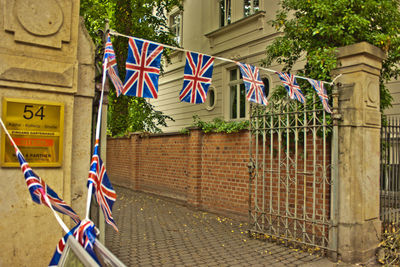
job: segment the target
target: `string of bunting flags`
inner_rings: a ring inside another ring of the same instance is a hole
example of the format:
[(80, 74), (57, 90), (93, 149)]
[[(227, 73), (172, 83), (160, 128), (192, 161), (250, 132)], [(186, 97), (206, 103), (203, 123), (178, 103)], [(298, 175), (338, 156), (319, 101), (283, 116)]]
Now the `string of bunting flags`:
[(4, 131), (5, 132), (14, 148), (16, 156), (20, 164), (21, 170), (24, 176), (25, 182), (29, 191), (31, 197), (34, 202), (38, 204), (43, 204), (51, 209), (60, 225), (66, 233), (69, 231), (68, 228), (56, 212), (56, 211), (63, 214), (68, 215), (75, 223), (79, 224), (81, 220), (74, 210), (64, 201), (60, 198), (56, 192), (49, 186), (46, 183), (40, 176), (35, 173), (29, 165), (5, 126), (1, 118), (0, 119), (0, 123)]
[(115, 190), (114, 190), (106, 172), (106, 169), (104, 164), (100, 157), (99, 150), (102, 108), (103, 99), (104, 95), (104, 91), (107, 69), (108, 64), (109, 60), (109, 55), (105, 53), (103, 61), (103, 68), (102, 87), (97, 116), (96, 132), (95, 141), (95, 145), (91, 161), (91, 164), (87, 183), (88, 191), (86, 207), (86, 220), (89, 220), (91, 200), (92, 198), (92, 194), (95, 195), (96, 200), (102, 211), (105, 217), (106, 222), (109, 224), (118, 232), (118, 229), (116, 225), (112, 216), (112, 209), (113, 205), (116, 200), (117, 196)]
[[(96, 241), (96, 230), (93, 222), (89, 218), (91, 199), (93, 193), (105, 217), (105, 221), (118, 231), (117, 227), (112, 216), (112, 207), (116, 199), (116, 193), (111, 184), (107, 175), (105, 167), (99, 155), (99, 146), (102, 104), (103, 100), (106, 72), (116, 87), (121, 93), (123, 88), (122, 83), (118, 82), (119, 78), (116, 66), (115, 56), (111, 42), (107, 42), (107, 46), (105, 50), (105, 55), (103, 63), (103, 80), (96, 129), (96, 140), (87, 182), (88, 194), (85, 219), (81, 221), (79, 217), (73, 209), (57, 195), (57, 193), (47, 185), (43, 179), (34, 172), (27, 162), (5, 126), (0, 117), (0, 124), (9, 139), (15, 150), (15, 154), (18, 160), (25, 179), (26, 184), (33, 201), (38, 204), (44, 204), (50, 208), (66, 235), (60, 239), (49, 265), (50, 266), (58, 266), (68, 238), (71, 236), (76, 239), (94, 260), (101, 265), (94, 251), (94, 244)], [(56, 211), (69, 216), (75, 222), (75, 226), (70, 230), (56, 212)]]
[[(97, 263), (98, 261), (93, 249), (93, 245), (95, 241), (94, 223), (87, 219), (81, 221), (79, 217), (73, 209), (64, 201), (57, 194), (51, 187), (47, 185), (43, 179), (34, 172), (27, 162), (5, 126), (1, 118), (0, 119), (0, 123), (4, 131), (8, 137), (15, 150), (16, 155), (20, 164), (21, 169), (23, 173), (27, 187), (33, 201), (38, 204), (43, 204), (51, 209), (56, 219), (66, 234), (59, 242), (51, 260), (49, 266), (58, 266), (59, 261), (67, 240), (69, 236), (74, 236), (84, 248), (93, 258)], [(71, 231), (56, 212), (56, 211), (69, 216), (76, 224), (74, 228)]]
[[(208, 89), (212, 82), (212, 76), (215, 59), (234, 63), (239, 67), (245, 87), (247, 100), (262, 105), (268, 105), (268, 101), (264, 91), (264, 84), (260, 77), (260, 69), (272, 72), (278, 75), (288, 93), (289, 97), (302, 103), (306, 101), (304, 95), (296, 81), (296, 78), (308, 80), (311, 85), (317, 93), (323, 105), (325, 111), (331, 113), (331, 109), (328, 103), (329, 99), (323, 84), (332, 85), (337, 77), (331, 82), (320, 81), (256, 66), (216, 56), (212, 56), (121, 34), (111, 30), (107, 35), (103, 63), (102, 89), (100, 98), (96, 129), (96, 140), (87, 182), (88, 191), (85, 220), (81, 220), (74, 210), (61, 199), (30, 167), (0, 118), (0, 123), (14, 148), (29, 191), (33, 201), (39, 204), (43, 204), (49, 207), (66, 234), (59, 242), (49, 266), (57, 266), (66, 243), (68, 237), (73, 236), (93, 258), (96, 262), (100, 262), (94, 253), (93, 246), (96, 241), (96, 232), (94, 223), (89, 219), (90, 205), (93, 194), (104, 214), (106, 222), (119, 231), (112, 216), (112, 208), (117, 196), (108, 178), (105, 167), (100, 157), (99, 148), (101, 117), (105, 81), (107, 75), (115, 87), (117, 96), (124, 95), (156, 99), (158, 95), (158, 87), (161, 59), (164, 48), (168, 48), (185, 52), (186, 60), (184, 71), (182, 88), (179, 94), (180, 101), (195, 104), (200, 104), (206, 101)], [(111, 35), (129, 38), (128, 55), (126, 63), (126, 75), (124, 83), (120, 80), (116, 58), (111, 39)], [(70, 231), (57, 213), (58, 212), (67, 215), (77, 224)]]
[[(326, 112), (331, 113), (331, 109), (329, 105), (329, 99), (324, 84), (332, 85), (335, 81), (329, 82), (316, 80), (309, 78), (255, 66), (220, 57), (203, 54), (147, 40), (126, 35), (110, 30), (107, 36), (107, 40), (105, 54), (111, 58), (106, 68), (108, 76), (116, 88), (117, 96), (124, 95), (156, 99), (158, 96), (158, 83), (160, 71), (161, 58), (164, 48), (168, 48), (184, 52), (186, 56), (186, 61), (183, 78), (183, 86), (179, 94), (180, 101), (195, 104), (200, 104), (206, 101), (208, 89), (212, 81), (212, 76), (215, 59), (235, 63), (239, 68), (242, 75), (246, 91), (246, 99), (251, 102), (263, 105), (268, 105), (268, 100), (264, 93), (265, 86), (260, 77), (260, 69), (277, 74), (282, 82), (287, 91), (290, 98), (298, 101), (304, 104), (306, 100), (304, 95), (297, 83), (296, 78), (308, 80), (311, 85), (317, 93), (321, 101)], [(128, 55), (126, 62), (126, 77), (123, 84), (118, 75), (117, 65), (110, 35), (119, 36), (129, 38)]]
[(105, 49), (104, 54), (104, 58), (107, 58), (108, 60), (106, 64), (106, 67), (108, 76), (114, 85), (116, 92), (117, 96), (118, 96), (122, 93), (123, 89), (123, 85), (119, 77), (117, 63), (110, 36), (108, 33), (107, 37)]
[(64, 237), (60, 239), (49, 265), (49, 267), (57, 266), (60, 260), (66, 244), (67, 240), (71, 236), (76, 239), (94, 260), (100, 265), (100, 263), (97, 257), (93, 247), (96, 237), (95, 224), (91, 221), (86, 219), (81, 222), (73, 227)]

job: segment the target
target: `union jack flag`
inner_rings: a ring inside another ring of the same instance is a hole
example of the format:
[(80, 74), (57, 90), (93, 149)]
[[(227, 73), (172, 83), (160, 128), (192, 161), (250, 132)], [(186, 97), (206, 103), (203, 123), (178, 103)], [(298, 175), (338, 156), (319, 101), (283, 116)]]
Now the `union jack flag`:
[(95, 241), (95, 227), (93, 222), (89, 220), (84, 220), (78, 224), (73, 228), (62, 238), (60, 240), (58, 244), (51, 260), (49, 266), (57, 266), (64, 250), (67, 239), (71, 236), (76, 239), (89, 254), (94, 260), (100, 264), (96, 255), (94, 251), (93, 245)]
[(204, 103), (206, 99), (208, 89), (211, 83), (213, 70), (214, 58), (209, 56), (192, 52), (186, 52), (186, 63), (184, 71), (184, 77), (183, 88), (180, 93), (179, 97), (181, 101), (197, 104)]
[(328, 113), (332, 113), (331, 109), (328, 102), (329, 99), (328, 98), (326, 90), (325, 90), (323, 82), (311, 79), (308, 79), (308, 80), (313, 87), (317, 93), (322, 103), (324, 108)]
[(94, 151), (92, 158), (90, 172), (89, 170), (88, 187), (91, 182), (94, 188), (93, 189), (93, 193), (95, 194), (97, 202), (101, 208), (104, 214), (106, 222), (112, 226), (113, 226), (116, 231), (118, 231), (117, 227), (112, 216), (112, 207), (116, 199), (116, 193), (112, 186), (110, 182), (104, 165), (98, 153), (98, 145), (99, 141), (96, 140)]
[(108, 76), (114, 85), (118, 97), (121, 94), (123, 89), (123, 85), (119, 77), (117, 63), (114, 50), (112, 44), (110, 37), (110, 34), (108, 34), (107, 37), (106, 45), (103, 63), (104, 64), (107, 58), (107, 64), (106, 68)]
[(305, 98), (299, 86), (296, 81), (295, 76), (288, 73), (276, 72), (284, 85), (284, 86), (288, 92), (290, 98), (292, 99), (296, 99), (302, 103), (304, 104), (305, 102)]
[(151, 98), (157, 98), (158, 94), (158, 84), (160, 69), (160, 62), (163, 50), (163, 46), (130, 37), (129, 40), (129, 44), (128, 57), (126, 63), (126, 77), (122, 94), (133, 96)]
[(264, 94), (264, 88), (265, 88), (264, 84), (260, 78), (259, 71), (260, 70), (256, 67), (248, 64), (240, 63), (238, 62), (244, 83), (246, 90), (247, 95), (246, 96), (247, 100), (256, 103), (260, 104), (267, 105), (268, 103), (266, 96)]
[(26, 183), (33, 201), (39, 204), (43, 204), (48, 206), (47, 202), (45, 201), (44, 196), (47, 195), (53, 209), (59, 212), (70, 216), (75, 223), (79, 223), (80, 221), (79, 217), (72, 208), (67, 205), (45, 182), (45, 181), (38, 176), (34, 172), (24, 158), (21, 152), (16, 147), (15, 151), (25, 178)]

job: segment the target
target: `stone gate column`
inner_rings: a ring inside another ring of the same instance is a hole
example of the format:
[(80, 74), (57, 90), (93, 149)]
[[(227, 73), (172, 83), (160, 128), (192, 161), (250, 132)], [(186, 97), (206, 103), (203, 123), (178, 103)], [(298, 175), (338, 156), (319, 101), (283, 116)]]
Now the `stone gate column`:
[(188, 157), (188, 166), (189, 170), (187, 186), (187, 202), (191, 205), (195, 207), (201, 207), (201, 198), (202, 168), (201, 170), (202, 162), (202, 148), (203, 132), (198, 129), (192, 129), (190, 132), (189, 146)]
[(338, 185), (338, 248), (339, 258), (345, 262), (365, 262), (373, 256), (379, 242), (381, 231), (381, 223), (379, 219), (379, 201), (380, 135), (381, 115), (379, 107), (380, 101), (379, 78), (381, 67), (381, 63), (385, 56), (383, 50), (364, 42), (340, 48), (338, 52), (339, 67), (335, 70), (335, 74), (343, 74), (338, 80), (342, 84), (339, 88), (339, 109), (342, 119), (339, 123), (339, 157), (338, 170), (339, 174)]
[[(73, 207), (80, 217), (84, 217), (87, 190), (86, 186), (91, 154), (90, 148), (92, 103), (94, 94), (94, 46), (79, 16), (79, 0), (6, 0), (0, 2), (0, 113), (4, 114), (5, 100), (18, 99), (20, 103), (14, 115), (7, 111), (3, 118), (7, 127), (15, 127), (36, 128), (28, 133), (23, 131), (15, 135), (18, 139), (18, 145), (35, 172), (66, 202)], [(60, 239), (64, 234), (49, 208), (32, 202), (20, 168), (13, 152), (0, 153), (1, 156), (7, 155), (9, 160), (14, 158), (13, 166), (2, 164), (0, 170), (0, 237), (2, 243), (0, 247), (0, 266), (47, 266)], [(46, 110), (47, 105), (34, 110), (33, 101), (44, 103), (56, 103), (64, 108), (64, 116), (51, 116), (58, 113)], [(52, 128), (60, 129), (54, 136), (62, 136), (62, 141), (47, 141)], [(45, 161), (50, 158), (60, 159), (55, 166), (49, 166)], [(71, 228), (73, 224), (69, 217), (63, 216), (64, 221)], [(9, 143), (8, 139), (2, 139), (4, 143)], [(62, 150), (62, 156), (55, 152)], [(35, 161), (42, 164), (34, 166)], [(64, 126), (58, 128), (58, 123)], [(57, 142), (57, 147), (51, 145)]]

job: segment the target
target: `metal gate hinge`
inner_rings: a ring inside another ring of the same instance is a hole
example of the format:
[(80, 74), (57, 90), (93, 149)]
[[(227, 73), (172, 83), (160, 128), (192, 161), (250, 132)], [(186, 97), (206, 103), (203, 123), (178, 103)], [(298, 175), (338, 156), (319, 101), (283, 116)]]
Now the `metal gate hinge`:
[(250, 159), (250, 161), (249, 161), (247, 166), (249, 170), (249, 172), (248, 170), (249, 174), (252, 174), (253, 173), (255, 168), (255, 164), (253, 160), (254, 159)]

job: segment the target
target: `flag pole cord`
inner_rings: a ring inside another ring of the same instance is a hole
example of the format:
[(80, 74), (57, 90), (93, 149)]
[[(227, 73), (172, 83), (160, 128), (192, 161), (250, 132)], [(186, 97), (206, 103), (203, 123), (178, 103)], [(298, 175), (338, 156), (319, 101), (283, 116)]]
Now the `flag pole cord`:
[[(53, 208), (50, 201), (45, 193), (41, 190), (41, 193), (47, 205), (52, 211), (56, 218), (56, 219), (64, 231), (67, 233), (70, 231), (61, 218)], [(19, 151), (20, 153), (19, 149), (15, 143), (13, 139), (9, 133), (3, 122), (1, 116), (0, 118), (0, 123), (5, 132), (15, 149)]]
[[(106, 68), (108, 61), (106, 58), (103, 67), (102, 86), (100, 99), (99, 101), (99, 105), (97, 117), (96, 131), (95, 142), (95, 148), (97, 144), (98, 146), (99, 144), (101, 123), (102, 109), (104, 91), (106, 76)], [(87, 202), (86, 209), (86, 215), (85, 219), (89, 220), (90, 207), (91, 203), (93, 188), (93, 184), (94, 183), (90, 182), (88, 188)]]
[[(162, 45), (164, 47), (175, 50), (183, 52), (195, 52), (181, 48), (172, 46), (144, 39), (130, 36), (119, 33), (111, 29), (110, 29), (109, 33), (112, 35), (119, 36), (127, 38), (134, 38), (143, 41), (151, 43), (158, 45)], [(233, 63), (238, 64), (239, 62), (237, 61), (221, 57), (208, 55), (204, 54), (204, 55), (212, 57), (219, 60)], [(342, 75), (341, 74), (334, 78), (335, 79), (331, 82), (321, 81), (321, 82), (329, 85), (333, 85), (337, 78), (338, 78)], [(277, 71), (270, 69), (262, 67), (258, 67), (259, 69), (264, 70), (270, 72), (276, 73)], [(313, 79), (297, 75), (292, 75), (297, 78), (307, 80), (315, 80)], [(196, 52), (194, 53), (198, 53), (200, 52)], [(199, 53), (202, 54), (204, 53)]]

